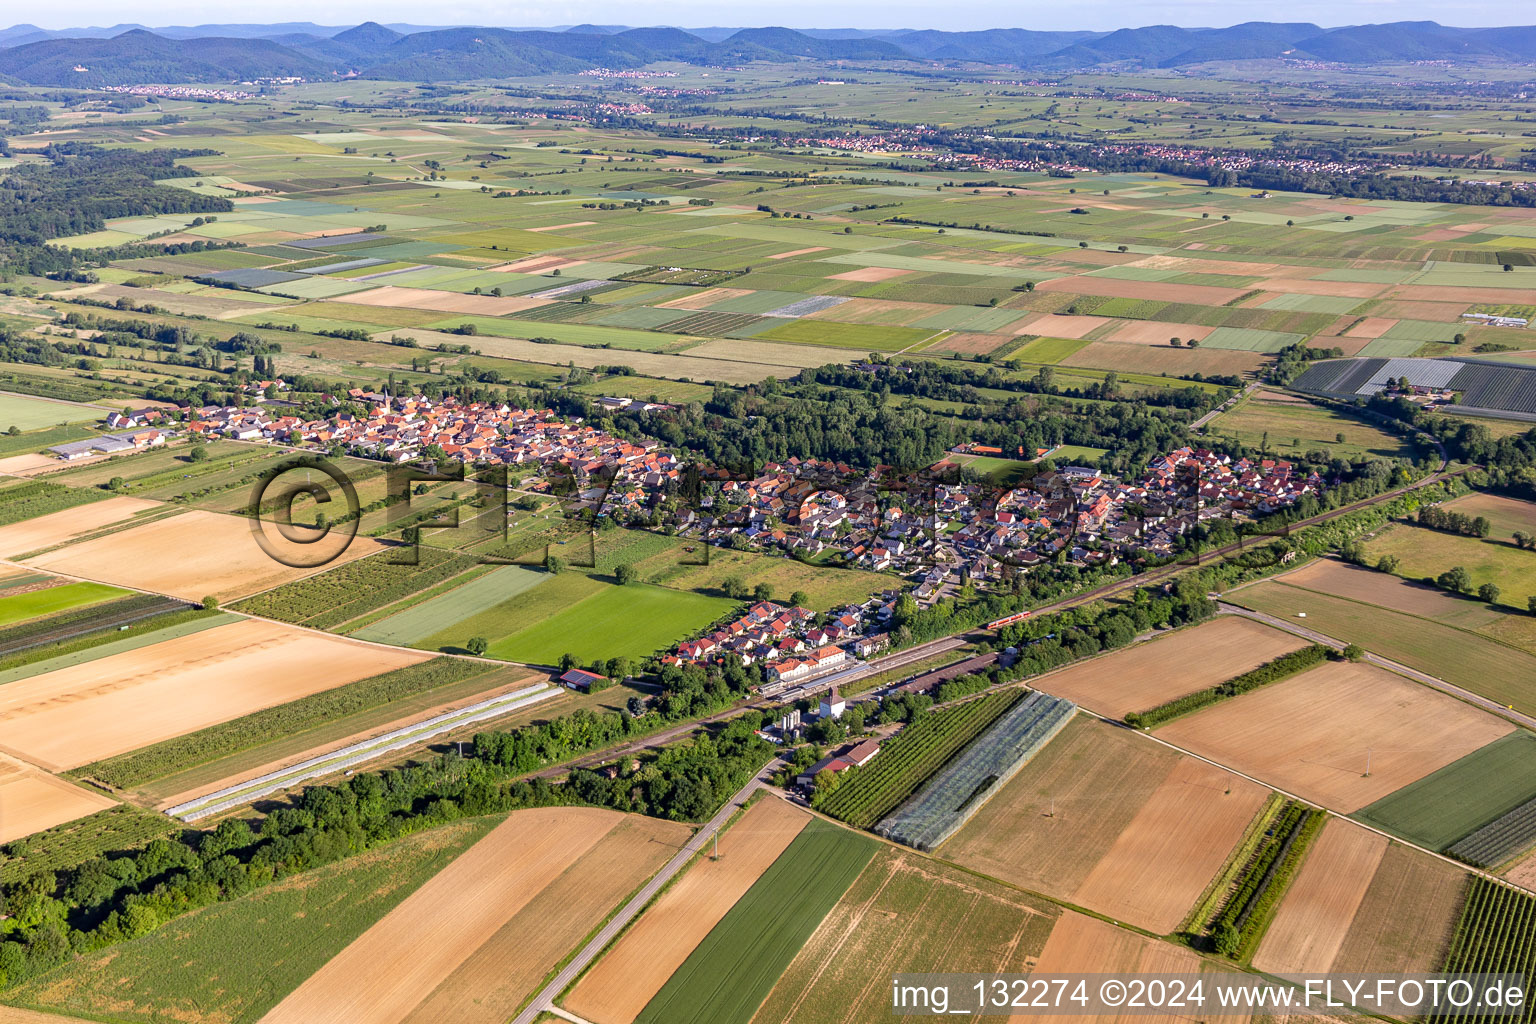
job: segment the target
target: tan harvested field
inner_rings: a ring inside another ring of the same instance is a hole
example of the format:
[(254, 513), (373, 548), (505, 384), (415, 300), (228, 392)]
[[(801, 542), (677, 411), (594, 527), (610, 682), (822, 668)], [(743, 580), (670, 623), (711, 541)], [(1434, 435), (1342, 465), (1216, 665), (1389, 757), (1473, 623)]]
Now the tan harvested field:
[[(1319, 558), (1298, 570), (1275, 577), (1280, 583), (1471, 628), (1496, 620), (1500, 615), (1483, 605), (1456, 599), (1437, 589), (1401, 579), (1392, 575), (1353, 565), (1331, 558)], [(1241, 601), (1241, 590), (1236, 595)]]
[(271, 622), (242, 620), (189, 635), (9, 683), (0, 689), (0, 748), (54, 772), (90, 763), (429, 658), (425, 652), (389, 649)]
[(1227, 374), (1240, 374), (1255, 370), (1264, 363), (1265, 357), (1258, 353), (1236, 350), (1202, 348), (1195, 350), (1180, 348), (1120, 344), (1103, 341), (1092, 341), (1084, 348), (1063, 359), (1059, 365), (1084, 367), (1154, 374), (1212, 373)]
[(395, 308), (410, 308), (457, 313), (485, 315), (504, 315), (549, 304), (553, 300), (516, 296), (501, 297), (416, 288), (385, 286), (346, 296), (347, 303), (359, 305)]
[(1536, 289), (1520, 289), (1495, 287), (1441, 286), (1414, 284), (1396, 286), (1397, 290), (1392, 293), (1391, 297), (1433, 302), (1458, 303), (1464, 306), (1474, 303), (1492, 303), (1497, 304), (1529, 302)]
[(10, 1006), (0, 1006), (0, 1024), (97, 1024), (80, 1018), (61, 1015), (51, 1012), (45, 1012)]
[(630, 814), (524, 906), (450, 974), (404, 1020), (404, 1024), (503, 1024), (567, 954), (574, 950), (608, 912), (661, 867), (687, 839), (690, 829), (677, 823)]
[(1264, 971), (1277, 974), (1328, 971), (1335, 961), (1388, 847), (1388, 838), (1337, 816), (1329, 820), (1280, 903), (1275, 918), (1254, 956), (1254, 965)]
[(700, 310), (713, 303), (729, 299), (742, 297), (753, 294), (753, 290), (748, 289), (721, 287), (712, 287), (658, 304), (658, 308), (666, 308)]
[(1381, 317), (1366, 317), (1345, 332), (1346, 336), (1354, 338), (1374, 339), (1380, 337), (1400, 321), (1396, 319)]
[(565, 270), (583, 265), (588, 261), (555, 256), (540, 256), (537, 255), (486, 268), (495, 272), (511, 272), (529, 274), (547, 274), (556, 269)]
[(1309, 347), (1316, 348), (1336, 348), (1344, 357), (1358, 355), (1373, 339), (1344, 336), (1328, 336), (1318, 335), (1308, 342)]
[(529, 228), (528, 230), (532, 232), (544, 232), (559, 231), (572, 228), (592, 225), (596, 223), (592, 221), (579, 221), (555, 225)]
[(1036, 290), (1047, 292), (1067, 292), (1076, 294), (1156, 300), (1214, 306), (1221, 306), (1244, 295), (1246, 290), (1215, 286), (1171, 284), (1167, 282), (1151, 282), (1102, 277), (1069, 277), (1040, 282)]
[(0, 557), (12, 557), (66, 542), (88, 533), (123, 522), (139, 512), (160, 507), (159, 503), (137, 498), (123, 496), (74, 507), (47, 515), (0, 527)]
[[(1350, 813), (1513, 731), (1513, 724), (1367, 663), (1330, 662), (1297, 676), (1223, 702), (1158, 728), (1157, 737), (1336, 811)], [(1364, 775), (1369, 750), (1371, 775)]]
[(1025, 973), (1042, 951), (1062, 911), (1048, 902), (898, 847), (883, 847), (806, 942), (753, 1017), (753, 1024), (843, 1024), (887, 1019), (891, 997), (888, 978), (899, 972), (956, 971)]
[(28, 475), (39, 470), (51, 468), (62, 468), (66, 464), (51, 456), (36, 452), (0, 458), (0, 474), (13, 475)]
[(1116, 720), (1131, 712), (1143, 711), (1200, 689), (1223, 682), (1304, 645), (1299, 638), (1239, 616), (1223, 616), (1194, 627), (1189, 628), (1048, 674), (1034, 682), (1035, 688), (1070, 700), (1097, 714)]
[[(760, 342), (718, 342), (725, 347), (713, 358), (696, 356), (697, 348), (676, 354), (630, 351), (622, 352), (622, 362), (644, 375), (680, 380), (715, 381), (738, 384), (758, 383), (770, 376), (787, 377), (786, 365), (756, 361), (747, 347)], [(612, 364), (616, 358), (614, 350), (585, 348), (555, 344), (539, 344), (528, 340), (503, 338), (482, 334), (475, 339), (475, 346), (486, 355), (557, 366), (574, 365), (585, 368)], [(385, 340), (392, 335), (411, 336), (424, 345), (460, 344), (456, 335), (417, 328), (382, 332), (378, 337)], [(827, 348), (789, 345), (804, 358), (816, 358), (815, 366), (833, 362), (846, 363), (859, 356), (856, 349), (841, 349), (831, 358)]]
[(779, 260), (822, 251), (826, 251), (828, 247), (816, 246), (791, 250), (771, 255), (767, 258), (775, 260)]
[(1533, 851), (1511, 865), (1503, 874), (1508, 880), (1529, 890), (1536, 890), (1536, 851)]
[(801, 319), (853, 323), (905, 326), (915, 321), (946, 311), (950, 308), (937, 304), (866, 298), (856, 298), (809, 314)]
[[(1033, 970), (1041, 974), (1100, 973), (1125, 977), (1138, 974), (1197, 974), (1202, 968), (1202, 959), (1191, 950), (1120, 928), (1098, 919), (1067, 910), (1058, 920)], [(1152, 1015), (1139, 1011), (1135, 1014), (1106, 1015), (1051, 1015), (1050, 1021), (1065, 1024), (1141, 1024), (1190, 1020), (1185, 1014)], [(1041, 1018), (1036, 1014), (1024, 1013), (1008, 1018), (1010, 1024), (1037, 1024)], [(1211, 1020), (1217, 1018), (1202, 1014), (1202, 1019)]]
[(1122, 728), (1079, 715), (1028, 764), (983, 806), (976, 816), (940, 848), (941, 857), (1015, 885), (1064, 898), (1072, 898), (1098, 862), (1181, 761), (1181, 755)]
[(1152, 345), (1156, 344), (1169, 345), (1171, 338), (1177, 337), (1183, 341), (1204, 339), (1214, 328), (1195, 324), (1137, 320), (1122, 322), (1104, 338), (1115, 342)]
[(894, 268), (866, 267), (835, 274), (829, 277), (834, 280), (844, 280), (860, 282), (879, 282), (901, 277), (913, 273), (913, 271)]
[(1393, 285), (1377, 283), (1331, 281), (1311, 279), (1297, 279), (1280, 276), (1267, 278), (1258, 285), (1266, 291), (1285, 293), (1318, 295), (1336, 297), (1351, 297), (1365, 299), (1378, 296)]
[(1177, 270), (1188, 273), (1214, 274), (1261, 277), (1273, 275), (1280, 269), (1274, 263), (1212, 260), (1173, 255), (1153, 255), (1135, 261), (1126, 265), (1151, 269)]
[(0, 756), (0, 845), (114, 806), (116, 802), (103, 794), (76, 786), (9, 757)]
[[(856, 350), (773, 342), (754, 339), (716, 339), (686, 349), (682, 354), (691, 358), (732, 362), (744, 362), (754, 365), (766, 364), (781, 367), (816, 367), (833, 363), (849, 362)], [(625, 359), (630, 360), (631, 353), (625, 353)], [(788, 375), (781, 370), (782, 377)]]
[(578, 983), (561, 1004), (594, 1024), (630, 1024), (709, 932), (794, 839), (812, 816), (783, 800), (769, 797), (760, 799), (720, 837), (720, 860), (701, 857), (661, 896)]
[(1470, 876), (1464, 869), (1403, 844), (1391, 841), (1380, 862), (1339, 951), (1330, 968), (1334, 972), (1405, 973), (1439, 971), (1461, 909)]
[(1414, 299), (1392, 299), (1375, 306), (1372, 312), (1379, 316), (1440, 322), (1455, 322), (1470, 303), (1454, 303), (1422, 301)]
[(1096, 329), (1112, 322), (1109, 318), (1090, 316), (1059, 314), (1045, 314), (1020, 322), (1012, 327), (1012, 333), (1072, 339), (1081, 339)]
[(927, 352), (958, 352), (968, 354), (987, 354), (1006, 344), (1015, 340), (1013, 335), (1005, 334), (969, 332), (957, 332), (942, 341), (926, 349)]
[(1075, 903), (1160, 934), (1173, 932), (1218, 872), (1269, 795), (1269, 789), (1194, 758), (1182, 758), (1090, 872), (1075, 895)]
[[(499, 985), (509, 970), (538, 970), (531, 983), (535, 986), (553, 963), (540, 967), (519, 963), (518, 940), (539, 945), (538, 929), (563, 928), (561, 920), (526, 921), (516, 934), (504, 934), (504, 928), (572, 871), (589, 884), (568, 887), (564, 903), (545, 912), (582, 922), (572, 946), (612, 908), (608, 881), (589, 879), (579, 870), (587, 854), (630, 818), (617, 812), (594, 808), (543, 808), (516, 812), (331, 959), (262, 1018), (263, 1024), (397, 1024), (410, 1019), (441, 992), (457, 1013), (474, 1011), (477, 1019), (506, 1020), (523, 996), (506, 1006), (509, 994)], [(667, 840), (655, 843), (669, 852), (688, 830), (682, 826), (653, 820), (649, 825)], [(459, 978), (470, 990), (446, 988), (446, 982), (472, 963), (475, 979)], [(638, 854), (652, 841), (642, 827), (629, 831)], [(614, 863), (611, 848), (603, 854), (607, 871), (629, 871)], [(474, 1007), (475, 994), (489, 988), (494, 996)], [(478, 957), (490, 943), (494, 964)]]
[[(384, 549), (379, 540), (358, 536), (342, 551), (345, 534), (338, 530), (310, 547), (341, 551), (332, 561), (316, 568), (293, 568), (269, 557), (253, 537), (251, 519), (194, 509), (182, 514), (68, 546), (28, 560), (27, 564), (100, 582), (156, 592), (195, 602), (210, 594), (227, 601), (286, 583)], [(322, 554), (317, 551), (299, 550), (298, 557)], [(99, 505), (135, 499), (111, 499)]]

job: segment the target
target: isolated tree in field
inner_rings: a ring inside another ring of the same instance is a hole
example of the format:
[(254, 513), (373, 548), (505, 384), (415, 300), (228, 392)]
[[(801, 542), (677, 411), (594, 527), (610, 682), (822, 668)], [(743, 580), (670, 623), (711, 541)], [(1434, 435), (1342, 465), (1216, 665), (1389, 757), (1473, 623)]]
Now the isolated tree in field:
[(1182, 347), (1182, 342), (1181, 338), (1177, 337), (1170, 337), (1170, 345), (1173, 347)]
[(1522, 531), (1514, 531), (1512, 538), (1517, 548), (1526, 549), (1536, 549), (1536, 536)]
[(1536, 595), (1528, 596), (1527, 605), (1528, 610), (1531, 614), (1536, 615)]
[(1513, 265), (1505, 263), (1502, 268), (1504, 272), (1513, 272), (1514, 268)]
[(1345, 647), (1341, 653), (1344, 659), (1351, 662), (1358, 662), (1363, 660), (1366, 653), (1363, 648), (1356, 644), (1351, 643)]
[(1453, 339), (1454, 343), (1459, 345), (1465, 342), (1466, 338), (1465, 334), (1461, 333), (1457, 333)]
[(1483, 601), (1490, 604), (1497, 603), (1501, 594), (1501, 590), (1497, 585), (1490, 582), (1481, 585), (1478, 589), (1478, 597)]
[(1472, 521), (1471, 525), (1472, 535), (1481, 538), (1487, 538), (1491, 532), (1491, 523), (1485, 516), (1477, 516)]
[(217, 597), (212, 595), (207, 595), (200, 602), (203, 609), (210, 610), (217, 610), (219, 606), (219, 601)]
[(1400, 560), (1395, 556), (1387, 555), (1379, 559), (1376, 567), (1379, 571), (1390, 574), (1395, 573), (1400, 565)]
[(126, 486), (126, 482), (124, 478), (120, 476), (116, 476), (108, 480), (107, 489), (114, 491), (118, 491), (123, 490)]
[(721, 588), (727, 597), (737, 600), (745, 599), (749, 593), (746, 583), (739, 575), (729, 575), (722, 581)]
[(8, 428), (7, 433), (10, 436), (18, 436), (21, 432), (17, 426), (13, 424)]
[(489, 646), (488, 640), (482, 636), (476, 636), (469, 639), (465, 645), (466, 649), (472, 655), (478, 657), (484, 656)]
[(204, 461), (209, 457), (206, 448), (203, 444), (199, 443), (194, 445), (188, 454), (188, 459), (193, 462), (200, 462)]
[(804, 590), (796, 590), (790, 596), (790, 604), (795, 607), (805, 608), (809, 608), (810, 604), (810, 597)]
[(556, 555), (550, 554), (545, 558), (545, 565), (546, 571), (552, 575), (557, 575), (564, 571), (567, 567), (565, 560)]
[(1187, 347), (1191, 349), (1196, 349), (1199, 345), (1199, 340), (1196, 338), (1190, 338), (1187, 343)]
[(1463, 567), (1456, 566), (1438, 576), (1437, 582), (1442, 588), (1459, 593), (1467, 591), (1471, 584), (1469, 572)]
[(1345, 443), (1346, 437), (1343, 432), (1336, 432), (1336, 443)]
[(615, 571), (615, 578), (620, 585), (627, 585), (633, 582), (637, 579), (638, 573), (634, 566), (626, 563), (618, 566)]
[(770, 583), (763, 582), (756, 585), (753, 592), (754, 599), (759, 602), (771, 601), (773, 599), (774, 589)]

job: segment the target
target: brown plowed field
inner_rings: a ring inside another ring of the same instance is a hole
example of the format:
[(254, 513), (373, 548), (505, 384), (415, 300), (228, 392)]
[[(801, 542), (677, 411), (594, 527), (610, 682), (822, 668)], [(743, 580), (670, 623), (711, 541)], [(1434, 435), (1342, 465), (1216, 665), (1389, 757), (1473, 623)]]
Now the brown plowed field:
[(1092, 316), (1053, 314), (1046, 314), (1039, 317), (1024, 321), (1015, 326), (1013, 333), (1073, 339), (1081, 339), (1096, 329), (1112, 322), (1109, 318)]
[(0, 845), (116, 805), (115, 801), (101, 794), (78, 787), (10, 758), (0, 757)]
[(1304, 646), (1304, 642), (1292, 635), (1239, 616), (1223, 616), (1193, 628), (1189, 628), (1051, 673), (1035, 681), (1035, 688), (1070, 700), (1097, 714), (1117, 720), (1130, 712), (1147, 710), (1168, 701), (1233, 678), (1279, 656)]
[(1337, 972), (1405, 973), (1439, 971), (1464, 900), (1470, 875), (1458, 867), (1400, 843), (1391, 842), (1385, 852), (1330, 970)]
[[(1334, 810), (1350, 813), (1432, 772), (1513, 730), (1513, 725), (1443, 694), (1366, 663), (1330, 662), (1297, 676), (1228, 700), (1157, 729), (1161, 739)], [(1366, 777), (1368, 751), (1371, 774)]]
[(957, 332), (949, 337), (927, 349), (930, 352), (958, 352), (968, 354), (983, 354), (991, 352), (1005, 344), (1015, 340), (1014, 335), (993, 333)]
[(1396, 319), (1381, 317), (1366, 317), (1349, 329), (1345, 334), (1349, 337), (1371, 339), (1379, 338), (1400, 321)]
[(1202, 340), (1213, 331), (1213, 327), (1184, 323), (1172, 323), (1157, 321), (1125, 321), (1108, 334), (1104, 340), (1124, 343), (1168, 345), (1171, 338), (1177, 337), (1184, 341), (1192, 339)]
[(607, 910), (620, 904), (641, 882), (656, 872), (687, 839), (689, 829), (681, 824), (630, 814), (552, 883), (543, 889), (443, 981), (405, 1019), (405, 1024), (504, 1024), (553, 968), (588, 935)]
[[(226, 601), (277, 586), (383, 549), (379, 540), (358, 536), (342, 551), (345, 534), (339, 529), (310, 548), (341, 552), (331, 562), (316, 568), (292, 568), (273, 559), (257, 543), (252, 532), (252, 519), (194, 509), (186, 513), (69, 546), (29, 560), (29, 564), (86, 579), (150, 591), (196, 602), (208, 594)], [(322, 554), (318, 551), (302, 550), (298, 557)], [(268, 525), (268, 535), (276, 536), (275, 526)]]
[(1090, 872), (1075, 895), (1076, 903), (1162, 935), (1173, 932), (1218, 872), (1268, 797), (1269, 790), (1220, 768), (1192, 758), (1182, 758)]
[[(497, 972), (526, 966), (506, 963), (506, 957), (520, 958), (513, 936), (499, 936), (504, 927), (569, 871), (580, 872), (585, 856), (627, 817), (617, 812), (593, 808), (548, 808), (518, 811), (406, 899), (300, 985), (262, 1018), (263, 1024), (397, 1024), (408, 1019), (464, 965), (475, 962), (480, 984), (498, 984)], [(572, 887), (563, 906), (545, 909), (581, 921), (585, 926), (572, 945), (610, 910), (608, 884), (594, 879), (589, 887)], [(520, 931), (529, 944), (540, 944), (536, 929), (561, 926), (547, 918)], [(477, 961), (477, 953), (490, 942), (501, 960), (499, 966)], [(479, 1008), (506, 1020), (512, 1010), (500, 1005), (505, 996), (497, 990), (496, 1006)], [(474, 999), (474, 990), (443, 995), (451, 1001)], [(532, 984), (543, 978), (544, 966)]]
[(1070, 899), (1102, 857), (1182, 760), (1178, 753), (1096, 719), (1078, 716), (988, 802), (940, 851), (946, 859), (1015, 885)]
[(1497, 287), (1442, 286), (1410, 284), (1398, 286), (1392, 297), (1432, 302), (1458, 303), (1464, 306), (1475, 303), (1486, 303), (1503, 304), (1529, 301), (1536, 289), (1517, 289)]
[(1171, 255), (1152, 255), (1126, 265), (1154, 269), (1178, 270), (1189, 273), (1219, 274), (1226, 275), (1264, 277), (1276, 274), (1278, 267), (1272, 263), (1211, 260)]
[(138, 512), (159, 507), (158, 503), (142, 499), (123, 496), (74, 507), (50, 514), (0, 527), (0, 557), (13, 557), (69, 541), (76, 537), (123, 522)]
[(1411, 299), (1393, 299), (1382, 302), (1371, 311), (1383, 317), (1441, 322), (1455, 322), (1470, 304), (1465, 302), (1455, 303), (1422, 301)]
[(1514, 864), (1503, 874), (1508, 880), (1527, 889), (1536, 890), (1536, 852), (1532, 852)]
[(578, 983), (561, 1005), (596, 1024), (630, 1024), (699, 943), (801, 831), (811, 815), (781, 799), (761, 798), (720, 837), (720, 860), (702, 856), (689, 867)]
[(0, 458), (0, 474), (15, 475), (28, 475), (51, 468), (62, 468), (67, 464), (56, 458), (36, 452)]
[(1158, 300), (1202, 305), (1221, 306), (1245, 294), (1244, 290), (1216, 286), (1180, 285), (1163, 282), (1148, 282), (1102, 277), (1069, 277), (1040, 282), (1036, 290), (1048, 292), (1068, 292), (1076, 294)]
[(347, 303), (360, 305), (395, 308), (410, 308), (457, 313), (485, 315), (503, 315), (549, 304), (552, 300), (515, 296), (476, 295), (430, 289), (384, 286), (346, 296)]
[(9, 683), (0, 689), (0, 747), (52, 771), (90, 763), (367, 677), (428, 659), (427, 653), (374, 646), (280, 624), (254, 620), (244, 620)]
[(1331, 817), (1282, 900), (1273, 922), (1254, 957), (1254, 965), (1264, 971), (1277, 974), (1327, 972), (1335, 961), (1388, 847), (1387, 838), (1344, 819)]

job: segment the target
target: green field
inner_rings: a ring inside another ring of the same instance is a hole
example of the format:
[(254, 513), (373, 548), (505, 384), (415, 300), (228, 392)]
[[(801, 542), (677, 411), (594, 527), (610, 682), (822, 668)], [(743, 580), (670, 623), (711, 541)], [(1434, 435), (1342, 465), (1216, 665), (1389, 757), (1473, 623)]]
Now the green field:
[(1464, 756), (1433, 773), (1357, 811), (1353, 817), (1429, 849), (1442, 851), (1472, 832), (1536, 796), (1536, 734), (1521, 729)]
[(1492, 583), (1500, 588), (1499, 603), (1524, 612), (1530, 597), (1536, 594), (1536, 552), (1519, 549), (1505, 536), (1480, 539), (1406, 523), (1396, 523), (1372, 538), (1366, 546), (1367, 557), (1372, 563), (1389, 556), (1400, 560), (1397, 574), (1409, 579), (1435, 578), (1456, 565), (1468, 570), (1474, 594), (1482, 585)]
[(1270, 392), (1259, 391), (1211, 421), (1205, 429), (1211, 435), (1234, 438), (1246, 445), (1260, 449), (1266, 442), (1270, 453), (1286, 457), (1299, 457), (1310, 451), (1322, 449), (1339, 456), (1350, 458), (1373, 456), (1387, 458), (1410, 457), (1414, 449), (1400, 438), (1358, 418), (1307, 402), (1288, 400)]
[(451, 627), (488, 606), (501, 603), (553, 578), (547, 572), (524, 566), (502, 566), (444, 593), (385, 618), (351, 634), (359, 639), (408, 646)]
[(677, 643), (729, 612), (738, 601), (641, 584), (620, 587), (602, 584), (597, 592), (575, 604), (564, 608), (539, 623), (494, 641), (487, 655), (532, 664), (555, 665), (565, 653), (573, 653), (581, 664), (591, 664), (614, 657), (643, 658)]
[(118, 588), (92, 582), (75, 582), (0, 598), (0, 627), (39, 617), (99, 603), (117, 598), (128, 596), (129, 592)]
[(0, 391), (0, 431), (5, 431), (13, 426), (22, 432), (69, 423), (100, 420), (106, 416), (106, 410), (96, 407), (50, 400), (42, 398)]
[(1228, 594), (1237, 603), (1291, 620), (1300, 612), (1306, 612), (1308, 626), (1334, 638), (1358, 644), (1371, 651), (1433, 675), (1520, 710), (1536, 711), (1536, 658), (1474, 632), (1416, 616), (1269, 580)]
[(262, 888), (252, 895), (200, 909), (148, 935), (75, 958), (7, 993), (7, 1002), (65, 1013), (146, 1024), (183, 1020), (216, 1020), (234, 1024), (252, 1024), (322, 965), (496, 825), (496, 817), (456, 821)]
[(868, 836), (819, 820), (810, 820), (796, 838), (707, 935), (638, 1016), (635, 1024), (748, 1024), (791, 961), (881, 846)]

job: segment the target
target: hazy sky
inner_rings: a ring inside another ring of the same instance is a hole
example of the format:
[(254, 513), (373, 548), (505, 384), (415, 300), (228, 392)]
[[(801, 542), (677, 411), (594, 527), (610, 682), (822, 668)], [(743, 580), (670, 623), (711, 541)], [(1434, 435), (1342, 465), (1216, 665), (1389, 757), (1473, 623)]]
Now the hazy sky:
[(737, 0), (723, 5), (716, 0), (670, 0), (666, 3), (610, 0), (561, 0), (541, 3), (524, 0), (442, 0), (426, 5), (414, 0), (271, 0), (258, 6), (211, 6), (200, 0), (65, 0), (56, 4), (7, 4), (0, 12), (0, 25), (24, 22), (55, 28), (135, 22), (150, 25), (299, 21), (336, 25), (369, 21), (447, 25), (547, 26), (585, 23), (677, 26), (762, 25), (826, 28), (936, 28), (958, 30), (998, 27), (1101, 30), (1163, 23), (1190, 26), (1223, 26), (1251, 20), (1311, 21), (1325, 26), (1410, 20), (1434, 20), (1463, 27), (1536, 23), (1536, 13), (1525, 0), (1464, 0), (1453, 5), (1423, 0), (1300, 0), (1282, 5), (1260, 0), (1077, 0), (1073, 3), (983, 0), (951, 6), (913, 0), (773, 0)]

